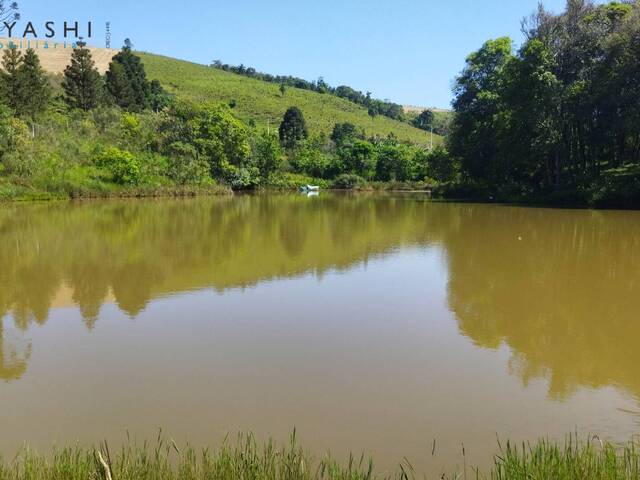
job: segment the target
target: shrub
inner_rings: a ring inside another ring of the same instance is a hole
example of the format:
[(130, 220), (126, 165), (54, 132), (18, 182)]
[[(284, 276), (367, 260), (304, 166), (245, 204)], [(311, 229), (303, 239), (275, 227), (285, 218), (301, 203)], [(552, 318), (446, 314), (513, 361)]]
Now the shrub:
[(121, 126), (123, 134), (125, 138), (132, 139), (139, 135), (141, 131), (141, 125), (140, 121), (136, 115), (131, 113), (126, 112), (122, 114), (121, 122)]
[(167, 176), (179, 185), (195, 184), (194, 185), (210, 182), (209, 166), (206, 160), (200, 156), (194, 146), (183, 142), (175, 142), (169, 146), (168, 152), (170, 156), (168, 163)]
[(282, 162), (282, 153), (277, 136), (273, 134), (269, 134), (265, 132), (257, 138), (254, 145), (254, 159), (263, 181), (269, 179), (279, 168)]
[(332, 187), (338, 189), (355, 189), (364, 188), (366, 185), (366, 180), (359, 176), (354, 174), (343, 174), (335, 178), (332, 184)]
[[(18, 174), (27, 175), (31, 173), (30, 168), (21, 161), (21, 156), (17, 151), (29, 140), (29, 130), (27, 125), (21, 120), (13, 117), (10, 110), (0, 105), (0, 162), (6, 168)], [(7, 157), (13, 153), (11, 162)]]
[(223, 180), (230, 185), (233, 190), (242, 190), (254, 188), (260, 184), (260, 173), (257, 167), (238, 167), (234, 165), (227, 164), (223, 166)]
[(317, 178), (302, 174), (287, 172), (270, 179), (268, 187), (286, 190), (296, 190), (305, 185), (316, 185), (323, 189), (329, 188), (330, 184), (328, 180)]
[(428, 154), (427, 161), (427, 175), (432, 178), (441, 183), (453, 181), (455, 178), (458, 171), (458, 166), (454, 160), (444, 147), (438, 146)]
[(141, 175), (141, 169), (139, 160), (130, 152), (125, 150), (121, 150), (115, 147), (109, 147), (96, 157), (94, 161), (97, 166), (107, 169), (110, 173), (114, 182), (123, 185), (134, 185), (139, 183)]
[(369, 142), (361, 140), (356, 140), (352, 143), (343, 145), (339, 150), (339, 155), (344, 164), (344, 167), (346, 171), (368, 179), (373, 178), (376, 170), (377, 154), (375, 147)]

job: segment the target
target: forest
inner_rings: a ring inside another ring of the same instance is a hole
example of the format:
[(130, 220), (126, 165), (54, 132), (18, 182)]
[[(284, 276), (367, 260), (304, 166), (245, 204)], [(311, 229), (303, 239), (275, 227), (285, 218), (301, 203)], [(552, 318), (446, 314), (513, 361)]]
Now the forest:
[(445, 189), (447, 196), (507, 201), (625, 207), (640, 206), (640, 5), (637, 1), (613, 2), (599, 5), (587, 0), (569, 0), (563, 13), (555, 15), (540, 6), (536, 12), (521, 22), (525, 43), (514, 53), (511, 38), (501, 38), (488, 41), (477, 51), (468, 56), (465, 68), (455, 81), (453, 105), (455, 112), (447, 147), (457, 176)]

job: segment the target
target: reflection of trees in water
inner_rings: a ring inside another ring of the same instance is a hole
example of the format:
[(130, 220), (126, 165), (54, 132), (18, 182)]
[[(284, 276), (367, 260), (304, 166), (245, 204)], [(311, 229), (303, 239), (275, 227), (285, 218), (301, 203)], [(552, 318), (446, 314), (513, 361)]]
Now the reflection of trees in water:
[(347, 199), (327, 196), (312, 199), (296, 196), (241, 196), (233, 198), (124, 202), (115, 201), (77, 204), (9, 205), (0, 214), (0, 311), (11, 313), (17, 327), (25, 331), (32, 321), (44, 323), (57, 293), (64, 286), (69, 288), (88, 328), (94, 328), (102, 305), (111, 293), (120, 309), (133, 317), (142, 311), (150, 300), (164, 294), (211, 287), (218, 290), (252, 285), (265, 279), (286, 277), (312, 271), (319, 274), (331, 268), (345, 268), (398, 245), (426, 241), (429, 231), (424, 225), (429, 207), (427, 203), (388, 197), (353, 197)]
[(482, 347), (496, 348), (502, 343), (507, 343), (514, 353), (508, 367), (526, 383), (536, 377), (550, 378), (550, 396), (564, 398), (580, 386), (599, 387), (610, 385), (622, 387), (640, 397), (640, 351), (637, 340), (640, 334), (640, 216), (633, 212), (603, 212), (548, 210), (470, 206), (461, 210), (461, 223), (446, 238), (450, 277), (448, 303), (457, 316), (461, 331)]
[(18, 338), (15, 332), (5, 331), (4, 322), (2, 318), (2, 314), (0, 311), (0, 380), (9, 381), (19, 379), (25, 372), (27, 367), (27, 363), (31, 355), (31, 344)]
[[(11, 314), (18, 330), (26, 330), (31, 322), (45, 322), (56, 293), (66, 284), (89, 329), (93, 327), (110, 293), (121, 310), (135, 317), (150, 300), (166, 294), (210, 287), (219, 290), (253, 285), (261, 281), (312, 272), (321, 275), (329, 269), (344, 269), (400, 245), (440, 243), (446, 251), (449, 271), (449, 306), (456, 314), (460, 330), (479, 346), (494, 348), (505, 342), (513, 351), (509, 369), (526, 383), (536, 377), (550, 378), (550, 395), (562, 398), (580, 386), (618, 385), (640, 396), (640, 349), (636, 347), (640, 329), (640, 218), (636, 213), (548, 210), (472, 205), (438, 204), (383, 196), (321, 197), (312, 199), (294, 196), (243, 196), (179, 201), (94, 202), (81, 204), (11, 205), (0, 211), (0, 314)], [(23, 372), (30, 353), (0, 330), (0, 378), (18, 378)]]

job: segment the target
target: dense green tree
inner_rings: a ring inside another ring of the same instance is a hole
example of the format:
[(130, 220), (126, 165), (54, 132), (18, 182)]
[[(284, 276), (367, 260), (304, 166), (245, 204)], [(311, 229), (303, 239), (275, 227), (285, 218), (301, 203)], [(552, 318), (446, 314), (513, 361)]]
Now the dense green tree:
[(71, 62), (66, 68), (64, 72), (64, 80), (62, 84), (65, 94), (65, 100), (70, 107), (81, 109), (87, 111), (96, 107), (99, 99), (99, 90), (101, 86), (101, 81), (99, 73), (96, 68), (90, 51), (81, 44), (73, 52), (71, 56)]
[(25, 52), (23, 60), (18, 69), (18, 75), (19, 81), (18, 92), (19, 104), (16, 110), (18, 114), (28, 118), (32, 121), (32, 125), (33, 133), (35, 133), (35, 118), (46, 109), (51, 96), (51, 87), (46, 72), (42, 69), (38, 55), (33, 49), (29, 49)]
[(168, 146), (167, 152), (169, 156), (168, 176), (178, 184), (183, 185), (194, 184), (192, 185), (204, 184), (211, 180), (209, 173), (210, 168), (206, 160), (200, 155), (195, 146), (185, 143), (177, 141)]
[(425, 130), (429, 130), (433, 126), (434, 118), (434, 114), (432, 110), (426, 110), (422, 111), (412, 122), (415, 127)]
[(19, 69), (23, 61), (23, 57), (20, 51), (16, 48), (8, 48), (3, 51), (2, 60), (2, 68), (0, 71), (0, 97), (4, 103), (16, 112), (20, 104), (20, 92), (19, 88), (20, 84), (19, 73)]
[(28, 136), (28, 127), (21, 120), (14, 117), (12, 111), (4, 105), (0, 104), (0, 175), (5, 170), (6, 166), (4, 163), (6, 156), (17, 151), (19, 147), (23, 144)]
[(296, 147), (300, 141), (308, 137), (308, 132), (305, 120), (302, 112), (299, 108), (292, 106), (285, 112), (284, 117), (279, 127), (279, 137), (281, 145), (285, 148), (290, 149)]
[(172, 96), (164, 90), (161, 84), (158, 80), (153, 80), (150, 84), (150, 103), (151, 109), (155, 112), (159, 112), (168, 107), (172, 100)]
[(425, 176), (438, 182), (443, 183), (454, 181), (457, 173), (457, 165), (452, 160), (445, 148), (440, 146), (429, 152), (425, 159), (426, 161), (426, 167)]
[(347, 141), (351, 141), (356, 138), (360, 136), (357, 128), (354, 124), (347, 122), (343, 123), (337, 123), (335, 124), (330, 137), (336, 145), (341, 145)]
[(383, 181), (403, 181), (412, 180), (414, 175), (413, 153), (410, 147), (392, 142), (388, 142), (380, 146), (378, 150), (376, 168), (376, 179)]
[(212, 177), (226, 180), (250, 177), (253, 182), (253, 171), (249, 172), (249, 168), (254, 167), (251, 163), (250, 148), (248, 132), (244, 124), (234, 117), (228, 107), (220, 105), (206, 104), (197, 106), (181, 102), (174, 102), (163, 114), (158, 133), (160, 152), (167, 154), (171, 154), (172, 147), (176, 142), (191, 145), (195, 148), (199, 156), (207, 161)]
[(129, 46), (125, 46), (119, 53), (114, 56), (107, 73), (107, 88), (119, 106), (126, 110), (137, 112), (144, 110), (150, 106), (151, 98), (151, 86), (147, 79), (145, 70), (140, 58), (134, 54)]
[(111, 62), (108, 70), (106, 73), (106, 87), (113, 101), (119, 106), (126, 109), (135, 104), (135, 99), (133, 89), (131, 83), (123, 65), (117, 62)]
[(355, 174), (368, 180), (374, 178), (376, 172), (377, 154), (375, 146), (369, 142), (362, 140), (356, 140), (339, 148), (339, 156), (343, 163), (344, 172)]
[(500, 111), (500, 92), (502, 81), (502, 73), (507, 63), (512, 57), (511, 40), (505, 37), (486, 42), (481, 49), (467, 57), (465, 68), (457, 80), (454, 88), (455, 98), (453, 103), (456, 113), (452, 128), (452, 134), (450, 140), (450, 150), (453, 155), (462, 159), (464, 169), (472, 177), (499, 183), (503, 171), (496, 158), (497, 144), (496, 117)]
[(266, 132), (263, 132), (255, 141), (254, 153), (256, 165), (264, 182), (267, 180), (278, 170), (282, 162), (282, 154), (277, 135)]

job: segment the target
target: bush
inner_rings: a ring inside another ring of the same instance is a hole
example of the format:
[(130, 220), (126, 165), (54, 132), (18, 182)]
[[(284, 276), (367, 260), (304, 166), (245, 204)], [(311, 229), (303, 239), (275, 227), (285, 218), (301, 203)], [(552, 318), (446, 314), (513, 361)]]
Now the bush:
[(192, 145), (181, 142), (175, 142), (168, 147), (170, 158), (168, 162), (167, 176), (179, 185), (199, 185), (211, 182), (208, 162), (199, 155), (195, 147)]
[(263, 181), (268, 180), (280, 167), (282, 163), (282, 153), (277, 135), (264, 132), (256, 139), (255, 138), (253, 152), (254, 161), (258, 168)]
[(141, 123), (139, 119), (136, 115), (131, 113), (126, 112), (122, 114), (121, 122), (121, 126), (124, 137), (130, 139), (134, 138), (140, 134), (141, 130)]
[(29, 131), (28, 127), (22, 120), (12, 117), (11, 112), (0, 104), (0, 173), (5, 169), (20, 175), (28, 175), (33, 173), (29, 162), (25, 163), (23, 156), (18, 152), (24, 144), (25, 145), (29, 138)]
[(453, 181), (458, 173), (459, 167), (457, 164), (444, 147), (438, 146), (427, 155), (427, 175), (439, 182), (443, 183)]
[(296, 190), (305, 185), (316, 185), (323, 189), (329, 188), (330, 182), (324, 179), (316, 178), (307, 175), (296, 173), (292, 173), (288, 172), (271, 178), (268, 185), (271, 188), (287, 190)]
[(109, 171), (115, 183), (123, 185), (135, 185), (139, 183), (141, 176), (141, 168), (139, 160), (133, 154), (128, 151), (119, 149), (115, 147), (109, 147), (96, 157), (93, 161), (96, 165)]
[(329, 177), (332, 163), (332, 155), (326, 152), (323, 147), (326, 143), (326, 138), (321, 136), (316, 136), (304, 142), (298, 149), (293, 152), (289, 162), (296, 172), (307, 174), (313, 177), (324, 178)]
[(344, 165), (344, 170), (350, 173), (370, 179), (374, 176), (376, 170), (377, 156), (376, 148), (369, 142), (361, 140), (356, 140), (352, 143), (343, 145), (339, 150), (339, 155)]
[(227, 164), (223, 166), (223, 180), (230, 185), (233, 190), (243, 190), (255, 188), (260, 182), (260, 173), (257, 167), (239, 167)]
[(342, 174), (333, 180), (332, 187), (338, 189), (355, 189), (364, 188), (367, 184), (366, 180), (359, 176), (354, 174)]

